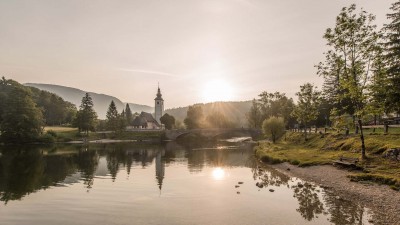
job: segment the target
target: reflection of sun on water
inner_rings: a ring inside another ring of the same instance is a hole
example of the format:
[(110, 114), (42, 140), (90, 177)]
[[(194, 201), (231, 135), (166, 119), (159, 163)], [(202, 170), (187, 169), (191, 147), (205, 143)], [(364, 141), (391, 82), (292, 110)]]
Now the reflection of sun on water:
[(225, 175), (225, 171), (222, 168), (218, 167), (216, 168), (214, 168), (212, 172), (213, 179), (216, 180), (220, 180), (224, 179)]

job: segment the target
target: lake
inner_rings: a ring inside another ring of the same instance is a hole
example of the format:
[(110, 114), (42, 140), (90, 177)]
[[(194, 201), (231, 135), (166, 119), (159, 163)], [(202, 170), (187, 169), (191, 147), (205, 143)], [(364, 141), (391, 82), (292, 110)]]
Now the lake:
[(86, 145), (64, 145), (47, 147), (37, 146), (1, 147), (0, 164), (0, 224), (36, 225), (50, 225), (137, 224), (281, 224), (334, 224), (338, 225), (353, 224), (367, 224), (373, 213), (356, 202), (351, 202), (340, 198), (333, 192), (294, 177), (289, 177), (257, 161), (254, 157), (253, 146), (249, 143), (235, 142), (235, 140), (222, 140), (217, 142), (185, 143), (170, 142), (161, 144), (143, 143), (94, 144)]

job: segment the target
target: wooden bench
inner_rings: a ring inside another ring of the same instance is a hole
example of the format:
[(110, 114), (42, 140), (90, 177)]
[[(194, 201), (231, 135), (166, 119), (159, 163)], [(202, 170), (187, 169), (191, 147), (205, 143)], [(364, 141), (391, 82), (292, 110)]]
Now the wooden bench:
[(357, 158), (353, 158), (340, 156), (340, 158), (332, 163), (337, 164), (338, 164), (346, 166), (356, 166), (356, 165), (359, 161), (359, 159)]

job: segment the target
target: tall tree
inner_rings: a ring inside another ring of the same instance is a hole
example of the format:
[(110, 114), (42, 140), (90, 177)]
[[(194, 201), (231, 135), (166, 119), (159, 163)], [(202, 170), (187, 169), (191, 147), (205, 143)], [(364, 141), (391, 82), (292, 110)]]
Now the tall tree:
[(287, 97), (286, 97), (285, 93), (276, 92), (274, 93), (269, 93), (264, 91), (258, 96), (260, 97), (259, 101), (261, 105), (261, 108), (262, 118), (260, 123), (266, 119), (267, 119), (273, 116), (278, 117), (283, 117), (286, 124), (286, 125), (290, 126), (294, 124), (291, 123), (294, 122), (291, 113), (293, 110), (294, 104), (292, 99)]
[[(13, 86), (4, 102), (6, 107), (2, 109), (2, 121), (0, 125), (1, 137), (4, 142), (18, 143), (31, 142), (38, 138), (42, 131), (42, 126), (44, 125), (42, 112), (36, 105), (33, 100), (31, 96), (31, 92), (26, 88), (18, 86)], [(7, 83), (4, 85), (8, 85)], [(5, 84), (3, 83), (1, 85)]]
[(119, 119), (119, 115), (115, 104), (113, 100), (112, 100), (107, 111), (106, 115), (107, 127), (109, 130), (116, 131), (119, 129), (119, 123), (120, 123)]
[(89, 135), (89, 131), (93, 131), (95, 127), (97, 118), (97, 113), (94, 111), (93, 106), (93, 101), (91, 97), (88, 93), (86, 93), (81, 102), (80, 108), (77, 114), (76, 120), (76, 124), (80, 132), (81, 130), (87, 134), (85, 135)]
[(175, 118), (167, 113), (165, 113), (160, 119), (161, 123), (165, 125), (165, 128), (169, 130), (172, 129), (175, 124)]
[(133, 119), (133, 115), (129, 105), (127, 102), (125, 109), (125, 114), (127, 123), (129, 124), (131, 123)]
[(305, 129), (305, 140), (307, 140), (307, 127), (309, 126), (310, 122), (317, 119), (319, 111), (320, 99), (321, 94), (312, 84), (308, 83), (305, 84), (300, 86), (300, 91), (295, 94), (298, 98), (298, 103), (296, 107), (294, 109), (292, 113), (297, 119), (299, 123), (303, 125)]
[(259, 102), (255, 99), (253, 99), (252, 104), (252, 105), (249, 111), (246, 115), (248, 122), (250, 128), (261, 128), (262, 123), (262, 119), (261, 106)]
[(187, 117), (185, 118), (184, 122), (188, 130), (189, 129), (195, 129), (200, 128), (203, 126), (204, 118), (203, 110), (201, 106), (199, 105), (195, 105), (193, 106), (189, 106), (187, 113)]
[(390, 21), (390, 23), (384, 26), (385, 36), (386, 62), (387, 66), (387, 72), (389, 79), (388, 91), (389, 105), (390, 110), (400, 113), (400, 1), (396, 1), (396, 2), (392, 4), (391, 9), (392, 13), (387, 14), (387, 17)]
[(371, 67), (373, 63), (379, 37), (379, 35), (376, 31), (376, 26), (372, 24), (375, 19), (373, 15), (362, 10), (357, 15), (356, 10), (356, 4), (349, 7), (344, 7), (336, 19), (336, 24), (334, 28), (327, 28), (324, 36), (330, 49), (326, 54), (328, 59), (325, 63), (327, 69), (326, 73), (335, 74), (339, 75), (337, 82), (340, 88), (335, 97), (340, 101), (349, 101), (354, 112), (353, 114), (357, 122), (360, 129), (360, 138), (362, 146), (361, 154), (363, 159), (365, 158), (365, 148), (364, 137), (362, 127), (362, 118), (365, 113), (365, 108), (367, 97), (367, 86), (372, 72)]

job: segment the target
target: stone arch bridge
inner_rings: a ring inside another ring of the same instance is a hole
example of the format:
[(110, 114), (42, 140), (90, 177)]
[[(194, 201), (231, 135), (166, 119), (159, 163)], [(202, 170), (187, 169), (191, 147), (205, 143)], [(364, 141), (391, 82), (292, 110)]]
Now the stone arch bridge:
[(190, 134), (196, 134), (205, 137), (210, 138), (214, 138), (221, 135), (245, 136), (257, 137), (261, 135), (261, 130), (257, 129), (245, 128), (211, 128), (209, 129), (194, 129), (182, 130), (184, 129), (178, 130), (166, 130), (165, 135), (166, 133), (166, 138), (169, 140), (175, 140), (179, 138), (180, 137)]

